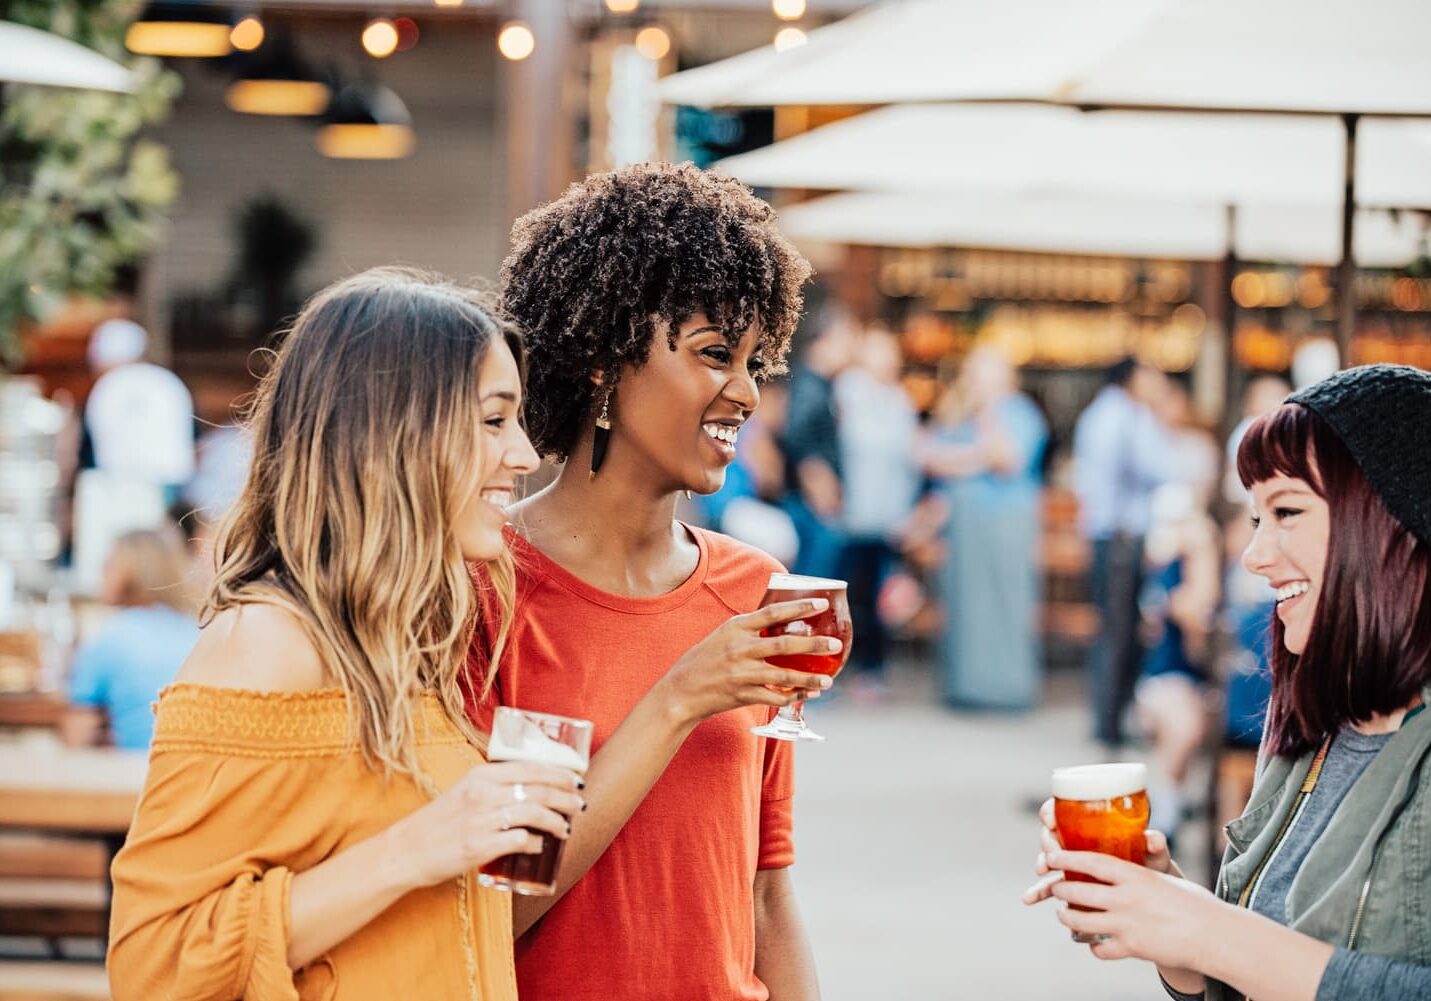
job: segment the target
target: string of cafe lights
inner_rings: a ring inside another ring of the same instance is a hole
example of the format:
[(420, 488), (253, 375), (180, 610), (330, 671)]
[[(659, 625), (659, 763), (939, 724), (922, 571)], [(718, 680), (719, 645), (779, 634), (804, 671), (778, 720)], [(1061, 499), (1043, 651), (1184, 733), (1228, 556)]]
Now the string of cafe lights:
[[(255, 12), (246, 14), (230, 26), (224, 12), (171, 3), (151, 3), (143, 16), (130, 28), (126, 40), (127, 47), (137, 54), (185, 58), (222, 58), (234, 51), (253, 52), (260, 48), (266, 37), (264, 22)], [(419, 35), (416, 23), (409, 17), (374, 17), (364, 25), (361, 35), (362, 48), (371, 58), (382, 59), (415, 46)], [(795, 23), (807, 14), (807, 0), (771, 0), (772, 12), (783, 24), (774, 35), (773, 45), (780, 52), (805, 44), (807, 34)], [(536, 50), (537, 40), (530, 26), (518, 20), (504, 24), (498, 34), (497, 47), (503, 57), (514, 62), (526, 59)], [(646, 57), (658, 61), (668, 54), (672, 45), (669, 34), (660, 26), (648, 25), (638, 31), (636, 46)], [(639, 12), (641, 0), (604, 0), (607, 10), (614, 15), (630, 15)], [(436, 8), (462, 7), (465, 0), (431, 0)]]
[[(787, 23), (777, 30), (772, 43), (777, 51), (784, 52), (805, 44), (807, 37), (803, 29), (787, 22), (799, 21), (807, 13), (807, 0), (771, 0), (772, 11), (776, 18)], [(660, 27), (650, 26), (638, 33), (635, 46), (643, 55), (658, 62), (669, 52), (670, 42), (669, 35)], [(636, 13), (640, 6), (640, 0), (605, 0), (605, 6), (610, 13), (618, 15), (628, 15)], [(646, 36), (644, 45), (642, 35)]]
[[(225, 102), (235, 113), (322, 118), (317, 145), (324, 154), (361, 158), (389, 158), (408, 155), (414, 144), (409, 115), (398, 96), (388, 88), (373, 84), (342, 86), (307, 67), (287, 35), (276, 41), (261, 15), (256, 1), (227, 7), (151, 1), (126, 34), (126, 47), (136, 54), (175, 58), (224, 58), (240, 53), (237, 75), (226, 91)], [(374, 16), (364, 23), (359, 39), (362, 50), (372, 59), (385, 59), (415, 46), (421, 33), (411, 17)], [(779, 52), (805, 44), (805, 32), (793, 23), (807, 14), (807, 0), (771, 0), (771, 11), (782, 24), (772, 41)], [(531, 26), (515, 19), (500, 26), (496, 41), (498, 52), (505, 59), (517, 63), (533, 55), (539, 42)], [(674, 46), (670, 33), (658, 24), (646, 24), (635, 31), (632, 41), (639, 54), (655, 63), (666, 59)], [(603, 0), (612, 15), (638, 14), (642, 0)], [(431, 0), (436, 8), (462, 7), (465, 0)], [(368, 145), (356, 138), (364, 128), (368, 135), (386, 137)], [(333, 140), (339, 129), (346, 138), (342, 144)], [(333, 118), (340, 112), (353, 120)]]

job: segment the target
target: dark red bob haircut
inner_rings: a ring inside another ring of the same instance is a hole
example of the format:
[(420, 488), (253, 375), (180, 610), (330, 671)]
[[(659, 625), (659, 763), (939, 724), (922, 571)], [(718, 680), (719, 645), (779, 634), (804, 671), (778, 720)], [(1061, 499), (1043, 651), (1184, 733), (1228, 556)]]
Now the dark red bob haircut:
[(1273, 614), (1271, 654), (1273, 684), (1263, 745), (1276, 754), (1294, 757), (1303, 754), (1345, 725), (1405, 708), (1431, 678), (1431, 549), (1389, 512), (1335, 431), (1311, 409), (1290, 402), (1253, 422), (1242, 441), (1237, 456), (1238, 472), (1245, 487), (1281, 475), (1304, 480), (1328, 504), (1330, 529), (1325, 574), (1307, 645), (1300, 656), (1286, 651), (1282, 622)]

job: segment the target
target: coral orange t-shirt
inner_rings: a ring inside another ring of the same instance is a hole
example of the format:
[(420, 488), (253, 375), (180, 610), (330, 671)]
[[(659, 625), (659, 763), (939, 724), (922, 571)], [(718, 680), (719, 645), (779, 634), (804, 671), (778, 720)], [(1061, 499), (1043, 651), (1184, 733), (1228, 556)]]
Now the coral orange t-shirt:
[[(769, 708), (753, 706), (720, 714), (699, 723), (604, 855), (516, 946), (519, 995), (527, 1001), (764, 1001), (769, 993), (754, 971), (755, 943), (753, 884), (757, 869), (787, 867), (793, 863), (792, 821), (793, 765), (790, 744), (756, 737), (748, 731), (771, 718)], [(600, 592), (509, 532), (519, 569), (516, 617), (492, 696), (471, 710), (479, 728), (488, 731), (494, 703), (588, 719), (595, 723), (593, 754), (655, 683), (683, 654), (729, 618), (758, 608), (770, 574), (782, 568), (771, 557), (727, 537), (691, 528), (700, 553), (696, 570), (680, 587), (657, 598), (632, 598)]]

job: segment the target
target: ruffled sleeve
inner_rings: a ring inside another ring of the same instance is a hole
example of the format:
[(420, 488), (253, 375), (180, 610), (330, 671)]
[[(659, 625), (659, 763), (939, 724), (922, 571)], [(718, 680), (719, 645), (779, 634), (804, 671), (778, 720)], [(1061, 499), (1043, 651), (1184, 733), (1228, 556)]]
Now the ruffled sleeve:
[[(243, 999), (247, 1001), (299, 1001), (300, 993), (287, 961), (292, 873), (314, 865), (331, 850), (335, 816), (343, 811), (339, 759), (321, 745), (342, 740), (291, 742), (279, 734), (254, 731), (251, 705), (215, 706), (203, 689), (169, 689), (161, 699), (148, 777), (127, 842), (112, 866), (113, 894), (108, 967), (114, 1001), (186, 1001)], [(268, 719), (301, 728), (304, 717), (332, 729), (319, 699), (306, 712), (276, 703)]]

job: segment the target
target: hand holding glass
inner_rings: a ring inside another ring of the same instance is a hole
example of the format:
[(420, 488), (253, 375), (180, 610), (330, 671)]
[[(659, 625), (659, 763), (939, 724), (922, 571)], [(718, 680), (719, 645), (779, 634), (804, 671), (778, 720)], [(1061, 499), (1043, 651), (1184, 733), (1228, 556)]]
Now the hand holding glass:
[[(584, 776), (589, 761), (593, 724), (588, 721), (500, 706), (496, 711), (487, 754), (488, 761), (531, 761), (569, 769)], [(542, 850), (536, 854), (514, 854), (500, 857), (479, 868), (478, 881), (484, 886), (530, 896), (550, 895), (554, 892), (564, 841), (544, 831), (533, 831), (542, 837)]]
[[(1055, 769), (1051, 780), (1059, 839), (1065, 849), (1072, 851), (1091, 851), (1111, 855), (1139, 865), (1145, 864), (1149, 813), (1146, 766), (1140, 763), (1111, 763)], [(1097, 882), (1092, 877), (1068, 870), (1063, 878), (1074, 881)], [(1102, 936), (1085, 936), (1075, 932), (1072, 940), (1086, 944), (1096, 944)]]
[[(828, 609), (809, 617), (771, 626), (761, 631), (763, 636), (795, 635), (832, 637), (841, 641), (841, 649), (834, 653), (811, 653), (772, 656), (767, 659), (770, 664), (791, 670), (835, 677), (848, 660), (853, 631), (847, 595), (847, 585), (844, 581), (788, 574), (772, 574), (760, 607), (801, 599), (823, 598), (828, 601)], [(791, 706), (782, 707), (769, 724), (751, 729), (754, 734), (775, 739), (794, 741), (824, 741), (824, 737), (810, 729), (803, 718), (803, 697)]]

